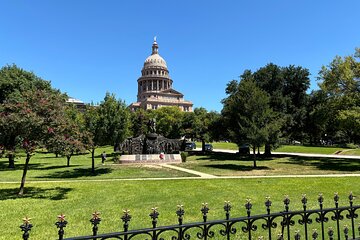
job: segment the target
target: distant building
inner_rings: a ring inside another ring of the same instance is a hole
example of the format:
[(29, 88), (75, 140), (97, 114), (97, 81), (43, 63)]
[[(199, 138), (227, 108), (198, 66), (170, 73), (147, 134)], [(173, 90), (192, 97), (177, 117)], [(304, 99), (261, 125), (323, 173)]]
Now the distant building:
[(72, 104), (73, 104), (80, 110), (85, 110), (86, 106), (84, 102), (78, 99), (76, 99), (71, 97), (70, 96), (66, 102)]
[(175, 106), (179, 107), (181, 111), (189, 112), (193, 112), (193, 103), (190, 101), (184, 100), (184, 95), (172, 88), (173, 81), (170, 77), (165, 60), (158, 54), (158, 45), (155, 37), (152, 47), (152, 54), (145, 60), (144, 65), (141, 71), (141, 77), (137, 80), (138, 86), (137, 102), (132, 103), (129, 107), (133, 110), (141, 108), (146, 109), (155, 109), (166, 106)]

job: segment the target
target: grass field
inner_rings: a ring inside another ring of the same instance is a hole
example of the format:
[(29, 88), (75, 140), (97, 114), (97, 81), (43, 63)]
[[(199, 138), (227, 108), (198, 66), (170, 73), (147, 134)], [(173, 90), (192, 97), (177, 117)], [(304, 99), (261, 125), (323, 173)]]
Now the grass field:
[[(92, 179), (133, 178), (164, 177), (178, 177), (191, 176), (193, 175), (182, 172), (166, 168), (162, 168), (155, 165), (141, 165), (143, 166), (121, 165), (115, 164), (112, 160), (111, 154), (108, 154), (107, 160), (103, 166), (101, 163), (100, 153), (105, 150), (106, 152), (111, 153), (111, 148), (100, 148), (96, 150), (96, 167), (95, 176), (91, 172), (91, 154), (73, 156), (71, 159), (70, 167), (66, 167), (66, 158), (62, 157), (56, 158), (54, 154), (37, 153), (31, 158), (27, 178), (28, 181), (50, 180), (71, 180), (75, 179), (79, 180)], [(25, 158), (21, 157), (16, 160), (16, 170), (7, 169), (8, 161), (6, 158), (0, 158), (0, 164), (1, 182), (12, 181), (20, 182)]]
[[(291, 199), (291, 209), (301, 208), (301, 194), (306, 193), (309, 199), (309, 208), (318, 208), (316, 199), (319, 192), (325, 193), (325, 206), (333, 207), (332, 197), (334, 192), (340, 192), (340, 204), (346, 204), (348, 192), (353, 191), (357, 197), (360, 193), (360, 182), (358, 177), (309, 178), (305, 177), (289, 178), (227, 179), (157, 180), (145, 180), (149, 177), (178, 177), (193, 176), (186, 173), (150, 165), (146, 166), (134, 166), (114, 165), (111, 159), (111, 148), (99, 148), (96, 153), (96, 176), (90, 175), (91, 155), (79, 155), (72, 158), (70, 167), (66, 167), (66, 160), (51, 154), (38, 153), (34, 155), (30, 162), (25, 194), (21, 197), (16, 195), (21, 177), (24, 158), (16, 159), (16, 170), (7, 170), (7, 158), (0, 159), (0, 213), (3, 220), (0, 229), (0, 239), (21, 239), (21, 232), (19, 228), (24, 216), (30, 217), (34, 225), (30, 239), (56, 239), (57, 230), (54, 224), (57, 215), (64, 213), (69, 224), (66, 228), (66, 237), (91, 234), (90, 216), (96, 209), (102, 213), (102, 221), (100, 225), (100, 232), (110, 232), (122, 230), (121, 215), (123, 209), (130, 209), (133, 217), (130, 223), (130, 229), (152, 226), (148, 215), (152, 207), (157, 206), (160, 212), (159, 225), (173, 224), (177, 222), (175, 211), (178, 204), (185, 205), (185, 222), (201, 221), (201, 203), (208, 202), (210, 209), (208, 220), (224, 218), (223, 207), (224, 199), (233, 202), (232, 216), (245, 215), (244, 203), (246, 198), (252, 198), (253, 214), (265, 213), (264, 201), (266, 196), (272, 196), (273, 211), (281, 211), (283, 207), (282, 198), (287, 193)], [(213, 154), (203, 156), (190, 156), (187, 162), (179, 164), (179, 166), (221, 176), (258, 175), (309, 174), (360, 173), (360, 160), (293, 157), (282, 157), (258, 161), (258, 169), (253, 170), (251, 158), (240, 158), (233, 154)], [(104, 166), (100, 164), (100, 153), (104, 150), (109, 153), (107, 162)], [(142, 176), (144, 180), (130, 180)]]
[(190, 169), (219, 176), (247, 176), (278, 175), (298, 175), (331, 174), (343, 174), (360, 173), (360, 159), (350, 159), (330, 158), (291, 156), (286, 156), (280, 155), (265, 159), (257, 158), (257, 168), (253, 169), (253, 161), (251, 157), (236, 156), (236, 154), (224, 153), (218, 153), (214, 152), (204, 156), (198, 155), (189, 156), (186, 163), (182, 163), (181, 166)]
[(246, 212), (244, 206), (246, 197), (251, 199), (253, 205), (252, 214), (258, 214), (265, 213), (264, 201), (266, 196), (270, 196), (273, 203), (272, 211), (281, 211), (283, 207), (282, 198), (287, 193), (291, 200), (290, 208), (294, 210), (302, 206), (300, 200), (303, 193), (307, 194), (309, 208), (318, 208), (317, 197), (320, 192), (324, 193), (325, 200), (324, 206), (333, 207), (332, 197), (334, 192), (340, 192), (340, 205), (347, 204), (347, 195), (351, 190), (357, 197), (360, 193), (360, 182), (358, 177), (347, 177), (345, 178), (319, 178), (245, 179), (178, 180), (144, 181), (129, 180), (94, 182), (58, 183), (50, 182), (32, 183), (27, 185), (27, 193), (22, 197), (17, 197), (14, 193), (19, 185), (0, 183), (0, 210), (2, 219), (0, 239), (20, 239), (21, 233), (19, 227), (24, 216), (30, 216), (34, 225), (30, 239), (56, 239), (57, 230), (54, 224), (57, 215), (62, 213), (66, 215), (69, 223), (65, 230), (67, 237), (78, 235), (87, 235), (91, 233), (91, 226), (89, 222), (92, 213), (96, 210), (101, 212), (102, 220), (100, 226), (100, 232), (120, 231), (122, 224), (120, 218), (123, 209), (130, 209), (133, 217), (130, 223), (130, 229), (152, 226), (149, 215), (151, 208), (155, 206), (159, 207), (159, 225), (176, 224), (177, 220), (175, 213), (177, 203), (185, 206), (185, 222), (201, 221), (201, 203), (208, 202), (210, 210), (209, 220), (224, 218), (223, 207), (224, 199), (233, 203), (232, 216), (244, 216)]
[[(305, 153), (326, 154), (334, 154), (338, 152), (341, 152), (338, 154), (351, 155), (360, 155), (360, 149), (350, 149), (338, 147), (324, 146), (320, 147), (316, 146), (291, 145), (283, 145), (273, 151), (276, 152), (280, 152)], [(210, 143), (213, 145), (214, 149), (219, 149), (238, 150), (238, 146), (234, 143), (218, 142), (212, 142), (214, 143)], [(201, 149), (201, 142), (196, 142), (197, 148)], [(263, 148), (260, 150), (263, 151)]]

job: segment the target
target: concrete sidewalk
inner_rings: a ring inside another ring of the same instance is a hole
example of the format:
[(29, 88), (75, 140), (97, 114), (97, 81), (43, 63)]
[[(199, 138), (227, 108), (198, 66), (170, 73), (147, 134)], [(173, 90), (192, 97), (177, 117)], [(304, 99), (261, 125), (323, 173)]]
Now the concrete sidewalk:
[(180, 171), (185, 172), (196, 175), (202, 178), (209, 178), (207, 179), (213, 178), (217, 178), (217, 176), (200, 172), (197, 171), (184, 168), (172, 165), (164, 164), (158, 164), (163, 167), (169, 168)]

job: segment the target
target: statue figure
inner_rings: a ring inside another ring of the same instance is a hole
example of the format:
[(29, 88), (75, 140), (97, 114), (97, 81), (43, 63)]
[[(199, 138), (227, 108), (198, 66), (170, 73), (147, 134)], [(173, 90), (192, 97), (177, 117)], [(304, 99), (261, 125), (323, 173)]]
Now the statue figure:
[(156, 120), (157, 119), (153, 118), (149, 120), (147, 125), (148, 125), (150, 133), (156, 133)]

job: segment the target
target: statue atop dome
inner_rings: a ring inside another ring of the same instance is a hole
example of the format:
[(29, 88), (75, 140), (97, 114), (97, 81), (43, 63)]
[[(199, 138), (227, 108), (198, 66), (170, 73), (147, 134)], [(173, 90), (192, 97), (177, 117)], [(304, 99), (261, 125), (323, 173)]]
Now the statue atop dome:
[(152, 55), (157, 54), (158, 54), (158, 45), (156, 41), (156, 37), (155, 35), (153, 44), (152, 49)]

